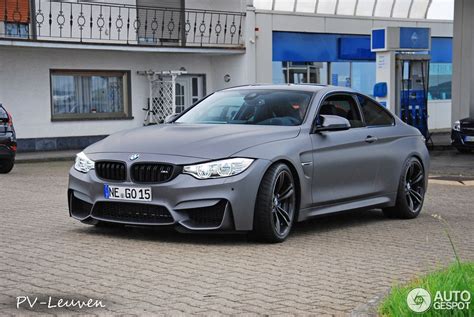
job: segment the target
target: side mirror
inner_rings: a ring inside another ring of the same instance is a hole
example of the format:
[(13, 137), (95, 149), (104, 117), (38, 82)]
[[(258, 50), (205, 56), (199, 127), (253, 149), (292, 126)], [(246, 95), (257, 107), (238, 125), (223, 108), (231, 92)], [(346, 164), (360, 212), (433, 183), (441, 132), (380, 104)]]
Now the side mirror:
[(176, 113), (171, 115), (170, 115), (165, 118), (164, 123), (171, 123), (180, 115)]
[(317, 133), (327, 131), (338, 131), (347, 130), (351, 128), (350, 122), (346, 119), (342, 117), (333, 115), (320, 115), (315, 122), (315, 124), (313, 128), (313, 133)]

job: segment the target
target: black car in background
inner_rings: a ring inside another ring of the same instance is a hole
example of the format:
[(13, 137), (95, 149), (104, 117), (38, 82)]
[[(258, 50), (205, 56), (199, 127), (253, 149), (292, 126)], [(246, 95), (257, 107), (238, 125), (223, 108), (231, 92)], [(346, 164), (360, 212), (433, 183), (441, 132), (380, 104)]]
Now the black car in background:
[(453, 128), (452, 127), (451, 140), (452, 144), (458, 151), (462, 153), (466, 153), (471, 152), (474, 148), (474, 118), (466, 118), (455, 122)]
[(7, 112), (5, 108), (0, 103), (0, 173), (9, 173), (12, 169), (14, 165), (17, 147), (15, 130), (14, 129), (11, 115)]

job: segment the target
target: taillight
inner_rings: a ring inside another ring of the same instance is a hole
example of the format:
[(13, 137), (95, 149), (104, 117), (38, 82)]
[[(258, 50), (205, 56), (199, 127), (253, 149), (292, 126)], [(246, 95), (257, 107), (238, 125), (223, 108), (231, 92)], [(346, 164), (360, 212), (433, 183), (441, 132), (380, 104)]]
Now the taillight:
[(13, 126), (12, 116), (8, 113), (7, 112), (8, 118), (8, 120), (7, 125), (11, 127)]
[(16, 152), (17, 150), (17, 145), (11, 145), (10, 148), (13, 152)]

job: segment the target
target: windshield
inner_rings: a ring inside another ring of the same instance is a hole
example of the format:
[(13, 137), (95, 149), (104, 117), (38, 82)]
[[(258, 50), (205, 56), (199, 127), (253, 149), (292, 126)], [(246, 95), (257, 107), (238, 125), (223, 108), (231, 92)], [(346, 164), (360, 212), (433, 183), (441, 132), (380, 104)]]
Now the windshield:
[(248, 89), (246, 90), (235, 90), (218, 92), (210, 96), (199, 103), (176, 120), (177, 123), (238, 124), (265, 125), (293, 126), (301, 124), (305, 116), (307, 109), (312, 96), (312, 92), (288, 90), (278, 90), (270, 89), (264, 90)]

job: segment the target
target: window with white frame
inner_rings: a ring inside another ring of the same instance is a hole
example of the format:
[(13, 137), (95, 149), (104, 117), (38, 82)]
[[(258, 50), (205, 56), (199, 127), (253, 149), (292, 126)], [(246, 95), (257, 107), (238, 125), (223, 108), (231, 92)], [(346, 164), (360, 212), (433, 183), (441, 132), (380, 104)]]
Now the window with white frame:
[(51, 70), (51, 99), (52, 107), (51, 111), (53, 120), (69, 120), (124, 119), (131, 118), (131, 111), (129, 101), (129, 80), (130, 76), (128, 71), (81, 71), (59, 70)]

